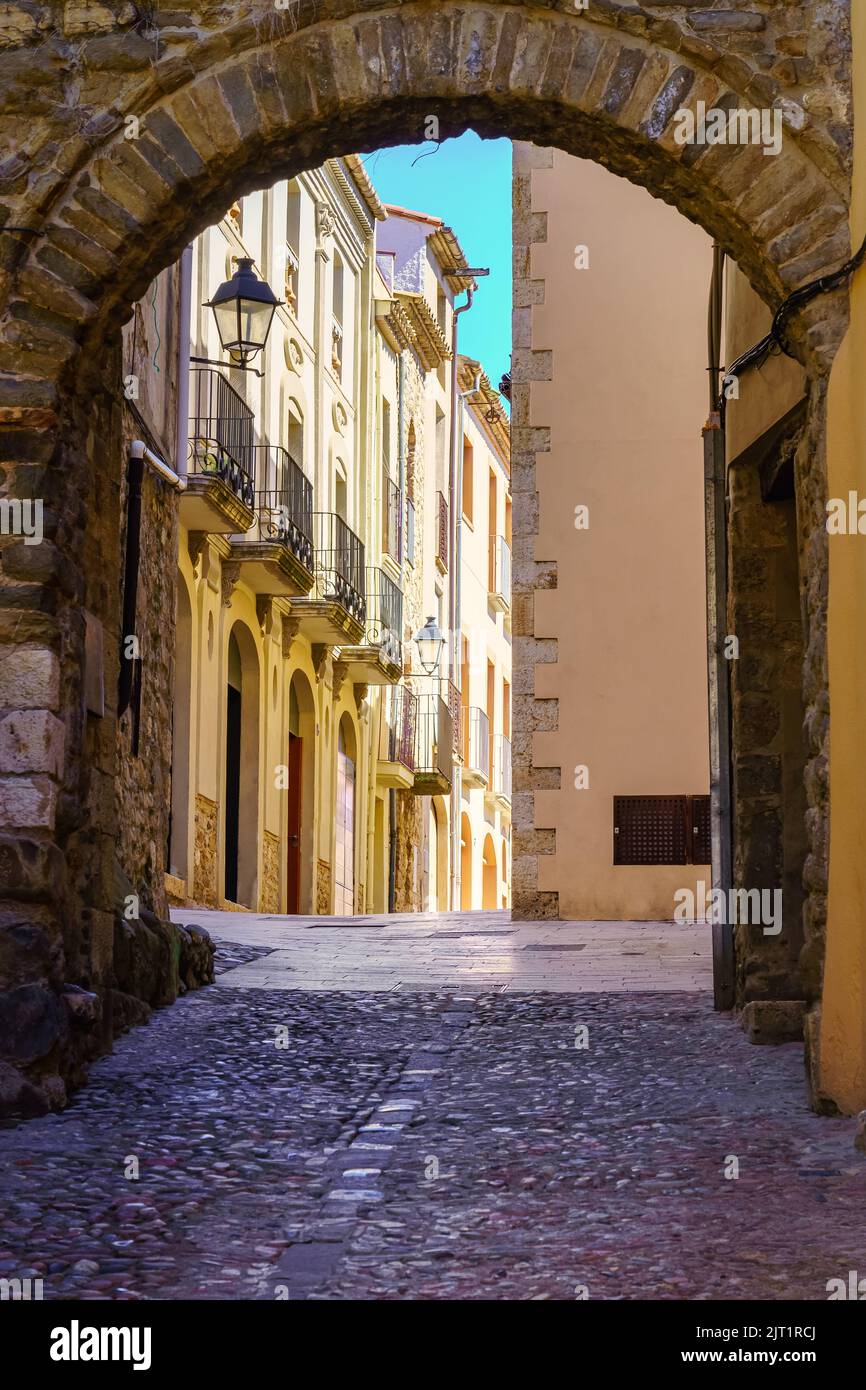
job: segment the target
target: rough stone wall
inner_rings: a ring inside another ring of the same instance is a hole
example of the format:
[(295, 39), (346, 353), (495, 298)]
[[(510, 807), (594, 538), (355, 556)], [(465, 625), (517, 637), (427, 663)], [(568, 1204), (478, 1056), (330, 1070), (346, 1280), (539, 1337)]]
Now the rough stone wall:
[(280, 838), (267, 830), (263, 832), (263, 847), (262, 882), (260, 897), (260, 911), (267, 913), (278, 913), (280, 909)]
[(426, 816), (422, 814), (428, 803), (427, 798), (417, 796), (413, 792), (398, 790), (396, 796), (397, 848), (395, 874), (395, 912), (417, 912), (421, 907), (416, 879), (416, 863), (426, 831)]
[(328, 915), (331, 911), (331, 864), (319, 858), (317, 862), (316, 891), (316, 915)]
[(197, 905), (215, 907), (218, 903), (218, 808), (217, 803), (198, 792), (195, 799), (194, 851), (194, 900)]
[(745, 463), (729, 469), (731, 519), (729, 531), (729, 631), (739, 638), (739, 656), (731, 662), (733, 777), (734, 883), (745, 889), (782, 889), (783, 927), (780, 935), (767, 935), (755, 924), (738, 924), (735, 930), (738, 1005), (743, 1006), (755, 1001), (802, 1000), (805, 991), (798, 964), (803, 942), (803, 869), (806, 851), (806, 799), (803, 780), (805, 761), (802, 691), (804, 657), (795, 508), (793, 500), (763, 501), (758, 469)]
[(536, 698), (536, 668), (556, 660), (557, 640), (536, 638), (534, 627), (534, 596), (536, 589), (556, 588), (556, 562), (540, 563), (534, 553), (539, 520), (536, 467), (543, 467), (543, 454), (549, 450), (549, 430), (531, 423), (531, 381), (552, 379), (552, 352), (535, 350), (532, 339), (532, 305), (543, 302), (545, 283), (531, 279), (530, 246), (546, 240), (546, 216), (531, 210), (531, 169), (551, 166), (553, 152), (515, 141), (513, 148), (513, 335), (511, 415), (512, 569), (512, 915), (517, 921), (556, 917), (559, 912), (558, 893), (538, 891), (538, 858), (555, 852), (555, 831), (535, 828), (534, 792), (560, 788), (560, 768), (537, 767), (533, 761), (533, 736), (536, 730), (557, 728), (558, 701)]
[[(140, 645), (140, 697), (120, 719), (117, 737), (117, 822), (119, 827), (118, 860), (121, 871), (143, 903), (160, 917), (168, 916), (165, 880), (171, 790), (172, 720), (178, 518), (177, 493), (146, 467), (142, 486), (141, 537), (135, 633)], [(124, 410), (123, 431), (125, 454), (132, 439), (141, 439), (172, 467), (174, 463), (174, 427), (177, 405), (178, 267), (170, 267), (145, 299), (134, 306), (133, 319), (123, 335), (123, 381), (133, 378), (137, 397)], [(121, 482), (121, 556), (124, 552), (128, 481), (124, 470)]]

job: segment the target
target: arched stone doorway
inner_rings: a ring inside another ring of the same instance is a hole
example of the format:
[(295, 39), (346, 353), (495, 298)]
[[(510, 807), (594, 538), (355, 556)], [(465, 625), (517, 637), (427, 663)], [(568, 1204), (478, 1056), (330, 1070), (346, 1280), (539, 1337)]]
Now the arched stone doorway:
[(484, 840), (482, 863), (482, 909), (486, 911), (498, 910), (499, 905), (498, 883), (499, 875), (495, 845), (491, 836), (487, 835)]
[(246, 624), (239, 621), (234, 623), (228, 637), (226, 657), (226, 703), (222, 811), (223, 895), (226, 900), (254, 909), (258, 908), (259, 854), (259, 738), (260, 722), (259, 694), (260, 680), (259, 659), (254, 637)]
[(425, 907), (428, 912), (443, 912), (448, 910), (449, 902), (449, 825), (447, 804), (442, 797), (432, 797), (429, 803), (427, 839), (427, 890)]
[(462, 812), (461, 817), (460, 862), (461, 866), (461, 879), (460, 906), (462, 911), (471, 911), (473, 907), (473, 840), (471, 820), (467, 812)]
[(309, 914), (314, 911), (315, 755), (315, 708), (313, 692), (309, 679), (302, 671), (296, 671), (291, 678), (289, 694), (289, 726), (287, 816), (287, 912)]
[(348, 715), (343, 715), (338, 728), (335, 810), (334, 893), (334, 911), (336, 915), (354, 915), (356, 896), (356, 798), (358, 790), (357, 773), (357, 745), (354, 727)]
[[(848, 254), (849, 145), (835, 112), (848, 102), (847, 6), (839, 6), (837, 44), (803, 73), (779, 158), (767, 159), (761, 147), (682, 147), (674, 140), (673, 115), (680, 106), (773, 104), (785, 91), (753, 32), (691, 24), (690, 11), (591, 7), (588, 13), (514, 5), (403, 4), (364, 14), (340, 0), (318, 24), (304, 7), (267, 13), (242, 0), (212, 28), (166, 26), (158, 45), (116, 69), (117, 40), (139, 22), (94, 7), (92, 29), (60, 43), (55, 71), (46, 75), (40, 112), (30, 113), (24, 84), (10, 86), (6, 109), (22, 115), (22, 135), (8, 171), (9, 222), (33, 234), (11, 234), (0, 272), (0, 426), (8, 489), (45, 495), (50, 555), (22, 609), (15, 550), (3, 551), (9, 606), (19, 612), (0, 653), (10, 699), (65, 725), (63, 763), (46, 777), (38, 824), (10, 836), (6, 895), (40, 935), (39, 957), (55, 961), (42, 986), (50, 993), (83, 974), (100, 986), (110, 974), (109, 956), (95, 951), (80, 926), (85, 916), (109, 921), (115, 906), (106, 890), (124, 837), (119, 822), (97, 841), (79, 828), (91, 820), (100, 790), (91, 774), (97, 751), (114, 748), (113, 705), (105, 710), (109, 726), (83, 721), (85, 611), (102, 628), (111, 676), (116, 668), (121, 623), (117, 590), (104, 576), (121, 572), (119, 330), (134, 299), (234, 197), (345, 151), (419, 140), (433, 114), (442, 138), (470, 125), (484, 135), (508, 135), (595, 159), (669, 201), (715, 236), (769, 302), (842, 262)], [(807, 564), (804, 693), (809, 754), (810, 922), (823, 933), (829, 813), (822, 772), (829, 742), (825, 661), (826, 547), (823, 525), (826, 373), (845, 326), (847, 299), (844, 290), (814, 303), (791, 322), (790, 342), (811, 370), (811, 413), (803, 438), (798, 519)], [(532, 734), (545, 713), (528, 694), (514, 703), (514, 876), (526, 911), (536, 895), (532, 793), (548, 784), (550, 770), (532, 764)], [(514, 578), (515, 688), (533, 663), (535, 561), (525, 561)], [(532, 554), (535, 447), (530, 432), (515, 453), (514, 539)], [(802, 9), (802, 28), (810, 23), (807, 5), (774, 7), (762, 20), (768, 51)], [(545, 373), (545, 362), (517, 349), (514, 362), (515, 393)], [(71, 65), (76, 70), (78, 119), (70, 129), (64, 88)], [(41, 36), (35, 33), (10, 54), (23, 72)], [(167, 809), (153, 800), (154, 839), (165, 844)], [(46, 849), (34, 871), (25, 843), (34, 837)], [(77, 815), (56, 816), (60, 793)], [(59, 949), (42, 950), (46, 933)], [(27, 904), (40, 898), (38, 920)], [(157, 887), (153, 908), (166, 908)]]

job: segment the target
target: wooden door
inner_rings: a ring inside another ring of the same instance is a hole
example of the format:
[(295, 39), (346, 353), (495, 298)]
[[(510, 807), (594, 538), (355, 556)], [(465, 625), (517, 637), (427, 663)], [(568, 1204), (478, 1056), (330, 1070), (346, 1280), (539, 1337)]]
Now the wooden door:
[(297, 734), (289, 733), (288, 765), (288, 816), (287, 875), (287, 913), (298, 914), (300, 910), (301, 853), (302, 797), (303, 741)]

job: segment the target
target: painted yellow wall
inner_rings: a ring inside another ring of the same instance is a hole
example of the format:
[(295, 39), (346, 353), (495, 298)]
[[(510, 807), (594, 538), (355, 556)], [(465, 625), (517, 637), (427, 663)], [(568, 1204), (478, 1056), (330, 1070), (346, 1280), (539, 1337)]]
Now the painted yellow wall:
[[(535, 793), (535, 826), (556, 829), (556, 853), (539, 857), (539, 889), (558, 892), (561, 918), (671, 919), (675, 890), (711, 880), (708, 867), (613, 865), (613, 796), (647, 794), (709, 794), (704, 558), (702, 427), (707, 414), (706, 319), (712, 248), (706, 235), (662, 202), (599, 166), (555, 151), (552, 166), (533, 171), (533, 210), (547, 214), (547, 240), (532, 249), (531, 276), (547, 281), (544, 302), (533, 310), (532, 347), (553, 352), (553, 381), (532, 384), (531, 424), (550, 427), (550, 452), (537, 455), (540, 517), (535, 560), (557, 562), (558, 587), (535, 594), (535, 637), (557, 639), (557, 662), (536, 667), (536, 696), (559, 699), (558, 728), (534, 735), (533, 760), (537, 766), (561, 767), (561, 790)], [(575, 790), (574, 770), (580, 764), (589, 769), (589, 790)], [(574, 528), (577, 505), (589, 507), (589, 529)], [(575, 269), (575, 247), (588, 247), (589, 269)]]
[[(830, 770), (831, 803), (828, 918), (820, 1050), (821, 1088), (847, 1113), (866, 1107), (866, 781), (866, 536), (830, 536), (829, 542), (828, 651), (831, 719)], [(866, 497), (866, 271), (861, 269), (851, 283), (851, 324), (831, 373), (828, 406), (828, 498), (846, 498), (850, 489)], [(858, 247), (866, 233), (866, 126), (861, 104), (866, 94), (866, 6), (852, 5), (855, 129), (853, 194), (850, 225), (852, 246)]]

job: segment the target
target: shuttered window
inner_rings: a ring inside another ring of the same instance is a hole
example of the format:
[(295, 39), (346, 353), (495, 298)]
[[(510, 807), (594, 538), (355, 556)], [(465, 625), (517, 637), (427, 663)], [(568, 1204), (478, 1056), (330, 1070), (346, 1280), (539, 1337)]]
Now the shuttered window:
[(672, 796), (614, 796), (613, 861), (615, 865), (709, 864), (710, 860), (710, 797), (676, 795)]

